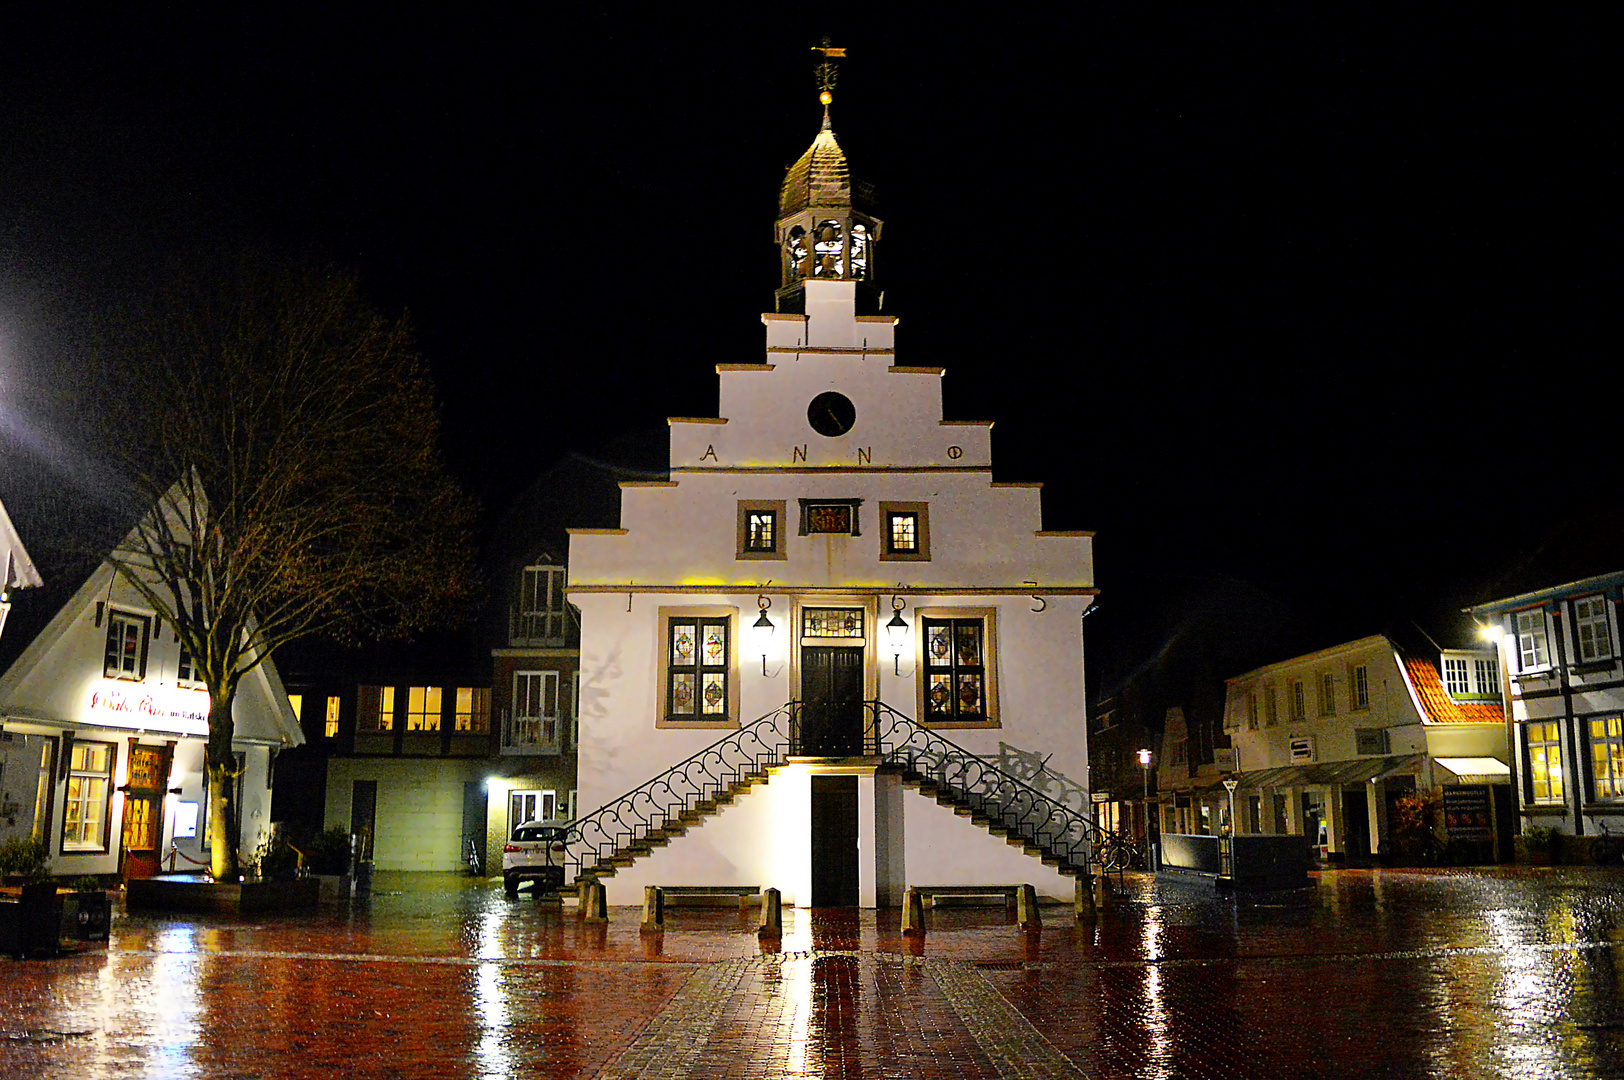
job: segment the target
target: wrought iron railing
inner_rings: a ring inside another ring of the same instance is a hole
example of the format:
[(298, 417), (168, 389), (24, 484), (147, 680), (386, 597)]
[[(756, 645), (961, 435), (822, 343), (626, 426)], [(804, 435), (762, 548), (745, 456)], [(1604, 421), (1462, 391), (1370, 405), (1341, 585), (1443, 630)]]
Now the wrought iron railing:
[(658, 776), (577, 820), (572, 828), (567, 859), (571, 877), (590, 874), (610, 860), (630, 853), (643, 854), (650, 843), (697, 806), (735, 794), (740, 784), (798, 756), (826, 756), (830, 746), (841, 746), (848, 755), (876, 758), (931, 787), (978, 818), (1038, 848), (1066, 869), (1086, 872), (1112, 836), (1088, 816), (1058, 802), (988, 760), (966, 750), (877, 699), (864, 703), (861, 733), (833, 742), (806, 717), (801, 702), (790, 702), (716, 741)]

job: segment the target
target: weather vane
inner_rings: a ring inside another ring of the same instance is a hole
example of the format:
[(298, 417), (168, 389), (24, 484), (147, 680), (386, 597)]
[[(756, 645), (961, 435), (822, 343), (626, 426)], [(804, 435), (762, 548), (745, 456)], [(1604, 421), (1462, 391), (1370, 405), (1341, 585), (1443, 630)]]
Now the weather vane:
[(838, 68), (836, 61), (845, 57), (846, 53), (844, 48), (832, 47), (830, 38), (825, 35), (820, 44), (812, 47), (812, 51), (821, 54), (822, 59), (814, 66), (814, 75), (820, 90), (819, 99), (826, 109), (832, 103), (832, 91), (836, 83)]

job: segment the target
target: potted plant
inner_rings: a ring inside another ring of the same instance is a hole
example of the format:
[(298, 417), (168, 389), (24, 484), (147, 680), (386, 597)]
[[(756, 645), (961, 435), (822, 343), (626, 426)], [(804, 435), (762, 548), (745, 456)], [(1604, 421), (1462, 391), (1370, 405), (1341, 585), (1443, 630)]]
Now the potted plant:
[(108, 941), (110, 934), (110, 913), (109, 898), (99, 879), (93, 876), (86, 875), (75, 880), (72, 893), (63, 897), (63, 913), (62, 934), (64, 938), (80, 941)]
[(349, 833), (341, 827), (333, 827), (317, 835), (305, 845), (305, 869), (321, 881), (321, 902), (347, 902), (353, 894), (353, 879), (351, 875), (352, 843)]
[(9, 885), (24, 885), (44, 880), (47, 876), (48, 846), (42, 837), (16, 837), (0, 843), (0, 876)]

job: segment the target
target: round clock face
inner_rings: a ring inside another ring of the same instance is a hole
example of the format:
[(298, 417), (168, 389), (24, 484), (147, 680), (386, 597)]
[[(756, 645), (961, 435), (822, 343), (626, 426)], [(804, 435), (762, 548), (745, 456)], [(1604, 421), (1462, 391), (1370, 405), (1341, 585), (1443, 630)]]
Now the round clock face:
[(819, 394), (811, 402), (808, 408), (808, 420), (813, 429), (821, 435), (828, 437), (837, 437), (849, 431), (855, 423), (855, 406), (848, 398), (837, 392), (830, 391)]

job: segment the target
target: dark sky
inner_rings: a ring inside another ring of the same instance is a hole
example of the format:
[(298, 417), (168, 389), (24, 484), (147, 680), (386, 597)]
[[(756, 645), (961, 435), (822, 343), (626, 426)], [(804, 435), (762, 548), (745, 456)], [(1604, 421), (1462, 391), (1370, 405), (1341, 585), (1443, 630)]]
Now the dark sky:
[(809, 46), (825, 33), (849, 50), (834, 103), (835, 127), (856, 173), (877, 183), (886, 226), (878, 261), (904, 364), (945, 366), (949, 418), (994, 420), (997, 477), (1044, 481), (1047, 527), (1095, 529), (1102, 608), (1089, 624), (1093, 688), (1103, 691), (1185, 631), (1224, 635), (1241, 656), (1371, 633), (1398, 612), (1426, 621), (1495, 584), (1551, 523), (1516, 509), (1531, 498), (1559, 500), (1565, 514), (1616, 498), (1618, 348), (1601, 312), (1620, 298), (1617, 68), (1604, 24), (1545, 9), (1211, 11), (1081, 5), (1063, 15), (878, 16), (855, 6), (753, 19), (681, 6), (535, 4), (498, 14), (408, 6), (393, 14), (292, 16), (220, 4), (0, 15), (0, 439), (64, 484), (83, 483), (90, 467), (51, 445), (94, 389), (75, 382), (73, 340), (100, 295), (193, 242), (274, 243), (308, 250), (358, 271), (381, 307), (410, 310), (443, 392), (448, 458), (471, 489), (496, 508), (562, 453), (716, 409), (714, 363), (756, 361), (778, 268), (771, 230), (782, 173), (818, 130)]

